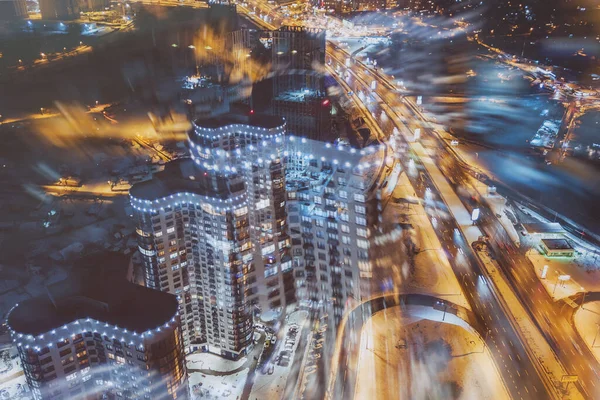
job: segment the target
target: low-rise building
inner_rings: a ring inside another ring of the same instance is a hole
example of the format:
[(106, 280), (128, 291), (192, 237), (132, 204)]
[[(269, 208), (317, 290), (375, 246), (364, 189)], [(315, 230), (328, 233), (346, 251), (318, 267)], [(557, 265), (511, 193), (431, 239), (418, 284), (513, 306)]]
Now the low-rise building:
[(47, 287), (46, 294), (19, 303), (8, 313), (7, 322), (14, 343), (17, 347), (27, 382), (35, 399), (83, 398), (100, 399), (109, 396), (132, 399), (188, 399), (187, 375), (176, 296), (129, 283), (121, 275), (107, 274), (100, 270), (86, 274), (77, 275)]
[(574, 249), (567, 240), (563, 238), (564, 239), (541, 239), (540, 243), (542, 250), (547, 256), (552, 257), (572, 257), (574, 254)]

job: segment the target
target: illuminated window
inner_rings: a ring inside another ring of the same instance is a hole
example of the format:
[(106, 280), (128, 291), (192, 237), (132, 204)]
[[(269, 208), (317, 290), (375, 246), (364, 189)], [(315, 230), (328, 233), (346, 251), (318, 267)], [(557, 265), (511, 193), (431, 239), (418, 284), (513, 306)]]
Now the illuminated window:
[(239, 217), (240, 216), (246, 215), (248, 212), (248, 207), (245, 206), (234, 210), (234, 215)]
[(74, 372), (74, 373), (67, 375), (66, 376), (66, 380), (69, 381), (70, 381), (77, 378), (77, 372)]

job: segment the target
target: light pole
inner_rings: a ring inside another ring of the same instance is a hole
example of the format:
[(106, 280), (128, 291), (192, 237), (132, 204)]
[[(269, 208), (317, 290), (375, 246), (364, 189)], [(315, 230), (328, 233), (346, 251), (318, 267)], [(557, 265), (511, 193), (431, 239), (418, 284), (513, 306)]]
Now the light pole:
[(597, 327), (598, 327), (593, 341), (591, 347), (592, 348), (594, 348), (596, 340), (597, 340), (598, 334), (600, 330), (600, 324), (596, 323)]
[(485, 350), (486, 344), (489, 334), (491, 331), (491, 329), (487, 329), (485, 333), (485, 337), (484, 337), (483, 341), (482, 354)]
[[(553, 299), (555, 298), (555, 294), (557, 287), (559, 279), (560, 273), (557, 277), (556, 284), (555, 282), (554, 288), (552, 293), (552, 297)], [(558, 272), (557, 273), (558, 275)]]
[(583, 287), (581, 287), (581, 289), (583, 292), (582, 300), (580, 306), (583, 310), (583, 306), (585, 299), (586, 293), (587, 293)]
[(199, 75), (199, 70), (197, 56), (196, 51), (196, 47), (193, 45), (189, 45), (188, 48), (192, 49), (194, 53), (194, 56), (196, 68), (196, 75)]

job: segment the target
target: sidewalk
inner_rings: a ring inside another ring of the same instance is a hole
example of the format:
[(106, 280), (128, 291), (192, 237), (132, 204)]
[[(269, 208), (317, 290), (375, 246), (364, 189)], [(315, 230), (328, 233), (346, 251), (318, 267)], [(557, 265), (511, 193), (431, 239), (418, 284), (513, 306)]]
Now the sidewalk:
[[(600, 267), (592, 265), (588, 267), (585, 262), (589, 257), (582, 255), (571, 258), (561, 257), (555, 257), (549, 258), (542, 254), (536, 249), (531, 249), (526, 253), (527, 257), (533, 264), (537, 278), (541, 281), (549, 295), (556, 301), (583, 292), (600, 292)], [(544, 266), (548, 266), (546, 279), (541, 279), (541, 274), (543, 270)], [(559, 275), (568, 275), (570, 278), (564, 281), (558, 281)]]
[(600, 301), (596, 301), (585, 304), (585, 306), (577, 311), (574, 316), (574, 323), (576, 328), (591, 352), (600, 363)]

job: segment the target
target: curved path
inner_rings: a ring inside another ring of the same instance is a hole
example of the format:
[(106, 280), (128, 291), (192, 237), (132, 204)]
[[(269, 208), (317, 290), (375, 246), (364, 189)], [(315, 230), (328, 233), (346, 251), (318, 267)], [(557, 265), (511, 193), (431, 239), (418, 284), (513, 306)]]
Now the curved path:
[(357, 306), (344, 317), (338, 329), (338, 334), (333, 356), (331, 360), (331, 370), (325, 400), (342, 399), (353, 400), (356, 378), (356, 365), (358, 361), (360, 336), (363, 324), (377, 312), (392, 307), (410, 305), (417, 305), (430, 307), (453, 314), (464, 321), (482, 336), (485, 329), (474, 313), (466, 308), (434, 296), (419, 294), (405, 294), (393, 293), (379, 296), (365, 301)]

